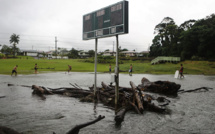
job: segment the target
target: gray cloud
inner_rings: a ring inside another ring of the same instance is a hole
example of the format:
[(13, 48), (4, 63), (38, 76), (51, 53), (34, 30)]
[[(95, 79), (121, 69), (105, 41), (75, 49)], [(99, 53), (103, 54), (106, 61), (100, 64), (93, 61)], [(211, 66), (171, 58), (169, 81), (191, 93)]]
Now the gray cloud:
[[(82, 41), (82, 16), (85, 14), (118, 2), (118, 0), (53, 0), (0, 0), (0, 14), (1, 18), (0, 25), (0, 44), (4, 44), (9, 45), (9, 38), (12, 33), (20, 35), (20, 42), (18, 46), (22, 49), (27, 49), (48, 50), (54, 48), (54, 41), (56, 35), (58, 39), (58, 46), (70, 49), (73, 47), (77, 49), (85, 49), (87, 50), (94, 49), (94, 40), (86, 41)], [(149, 1), (137, 0), (129, 0), (129, 34), (125, 35), (119, 36), (119, 43), (122, 48), (127, 48), (130, 50), (136, 49), (138, 51), (146, 50), (151, 43), (154, 36), (153, 33), (154, 27), (165, 17), (170, 17), (174, 19), (177, 25), (178, 25), (190, 19), (201, 19), (215, 12), (214, 11), (215, 0), (179, 0), (153, 0)], [(109, 38), (99, 39), (98, 50), (113, 49), (113, 42), (116, 38), (113, 37)]]

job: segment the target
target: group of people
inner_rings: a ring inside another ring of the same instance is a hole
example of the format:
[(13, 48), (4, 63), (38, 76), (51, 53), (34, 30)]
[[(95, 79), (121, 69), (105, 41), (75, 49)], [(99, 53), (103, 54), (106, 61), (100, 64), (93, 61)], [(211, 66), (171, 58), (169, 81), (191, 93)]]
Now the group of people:
[[(13, 76), (14, 73), (16, 77), (17, 75), (17, 71), (18, 65), (16, 65), (12, 70), (11, 76)], [(39, 73), (37, 72), (38, 68), (37, 62), (34, 67), (35, 73), (35, 74)], [(72, 66), (70, 65), (68, 65), (68, 73), (72, 70)]]
[[(132, 67), (133, 69), (132, 64), (130, 64), (129, 73), (130, 76), (132, 76)], [(111, 73), (111, 63), (109, 66), (109, 73)]]
[[(183, 64), (181, 64), (181, 66), (179, 70), (180, 78), (182, 78), (183, 77), (184, 79), (183, 70)], [(17, 76), (17, 71), (18, 65), (17, 65), (13, 68), (11, 76), (15, 73), (15, 76)], [(130, 76), (132, 76), (133, 67), (132, 64), (130, 64), (129, 73)], [(36, 63), (34, 67), (35, 73), (36, 75), (38, 72), (37, 73), (38, 67)], [(72, 66), (70, 65), (68, 65), (68, 73), (72, 70)], [(111, 63), (109, 66), (109, 73), (111, 73)]]
[[(11, 75), (12, 76), (15, 72), (15, 76), (17, 76), (17, 71), (18, 65), (16, 65), (13, 69)], [(38, 69), (37, 62), (34, 67), (35, 73), (35, 74), (39, 73), (37, 71)]]
[[(179, 70), (179, 77), (182, 78), (183, 77), (184, 78), (183, 72), (184, 68), (183, 69), (183, 64), (181, 64), (181, 66)], [(132, 64), (130, 64), (129, 73), (130, 76), (132, 76), (133, 67)], [(111, 63), (109, 66), (109, 73), (111, 73)]]

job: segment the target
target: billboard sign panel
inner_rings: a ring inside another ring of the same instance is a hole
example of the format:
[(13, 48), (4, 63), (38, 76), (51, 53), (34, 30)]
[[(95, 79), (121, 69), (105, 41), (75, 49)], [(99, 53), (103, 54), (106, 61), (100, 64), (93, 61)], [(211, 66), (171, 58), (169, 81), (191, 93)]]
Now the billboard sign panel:
[(128, 32), (128, 1), (124, 1), (126, 0), (119, 2), (106, 7), (87, 14), (83, 15), (83, 40), (87, 40), (91, 39), (108, 37), (117, 35), (122, 34), (127, 34)]

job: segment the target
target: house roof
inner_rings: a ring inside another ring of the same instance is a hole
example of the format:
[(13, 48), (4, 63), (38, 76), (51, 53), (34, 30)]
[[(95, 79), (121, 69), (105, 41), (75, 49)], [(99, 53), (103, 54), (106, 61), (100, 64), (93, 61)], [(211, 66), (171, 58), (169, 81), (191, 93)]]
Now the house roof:
[(21, 50), (21, 52), (25, 52), (34, 53), (43, 53), (44, 51), (31, 50)]
[(139, 52), (131, 51), (123, 51), (119, 53), (126, 53), (124, 54), (133, 53), (137, 53)]

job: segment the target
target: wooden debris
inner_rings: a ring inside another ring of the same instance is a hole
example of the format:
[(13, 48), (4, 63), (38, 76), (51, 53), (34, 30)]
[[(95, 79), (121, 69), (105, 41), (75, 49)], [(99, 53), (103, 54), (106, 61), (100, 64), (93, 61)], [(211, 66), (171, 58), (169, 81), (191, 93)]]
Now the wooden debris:
[(97, 101), (105, 105), (110, 107), (110, 109), (118, 108), (120, 109), (114, 109), (119, 112), (116, 112), (116, 116), (115, 118), (116, 124), (120, 124), (124, 119), (124, 117), (127, 111), (132, 110), (136, 112), (138, 114), (142, 114), (144, 110), (162, 113), (166, 111), (166, 107), (164, 107), (170, 103), (170, 102), (167, 98), (162, 96), (156, 97), (151, 95), (145, 92), (152, 92), (162, 94), (173, 95), (177, 94), (178, 91), (180, 87), (181, 86), (172, 82), (165, 81), (161, 81), (151, 82), (148, 79), (144, 78), (141, 81), (141, 85), (140, 83), (137, 87), (132, 81), (130, 83), (131, 87), (119, 87), (119, 98), (117, 106), (115, 106), (115, 88), (112, 84), (108, 85), (103, 82), (101, 83), (101, 87), (97, 87), (97, 90), (96, 95), (94, 95), (93, 86), (89, 90), (83, 89), (75, 83), (75, 84), (70, 83), (71, 87), (51, 88), (47, 88), (34, 85), (32, 85), (33, 93), (38, 95), (41, 96), (45, 97), (44, 95), (54, 94), (58, 94), (67, 96), (71, 97), (80, 98), (80, 101), (85, 102), (94, 102), (95, 98), (97, 98)]
[(194, 92), (202, 90), (202, 89), (206, 91), (209, 91), (209, 89), (213, 89), (214, 88), (205, 87), (201, 87), (199, 88), (187, 90), (179, 90), (179, 93), (192, 92)]
[(93, 124), (105, 118), (105, 116), (103, 116), (99, 115), (98, 118), (95, 119), (95, 120), (85, 123), (78, 125), (77, 125), (68, 132), (66, 133), (69, 134), (78, 134), (80, 130), (81, 129), (88, 126)]
[(10, 128), (4, 126), (0, 126), (0, 134), (22, 134)]

